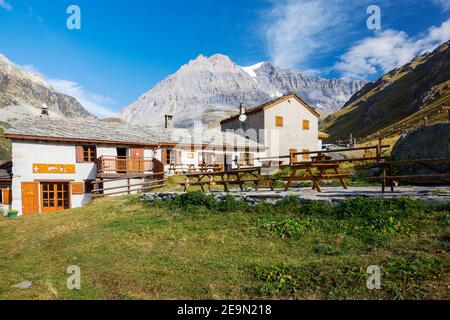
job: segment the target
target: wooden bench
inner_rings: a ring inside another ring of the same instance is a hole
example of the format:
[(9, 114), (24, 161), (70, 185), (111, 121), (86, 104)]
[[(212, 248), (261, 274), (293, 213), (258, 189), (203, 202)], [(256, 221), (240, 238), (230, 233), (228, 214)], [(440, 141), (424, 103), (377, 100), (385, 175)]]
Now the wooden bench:
[[(255, 167), (238, 170), (215, 172), (206, 172), (186, 175), (186, 180), (179, 185), (184, 186), (184, 190), (187, 191), (189, 186), (199, 185), (204, 193), (204, 185), (208, 186), (209, 191), (213, 185), (219, 185), (223, 186), (225, 191), (229, 191), (228, 186), (231, 185), (239, 185), (241, 191), (244, 191), (244, 185), (250, 183), (254, 185), (256, 191), (258, 190), (260, 185), (264, 183), (268, 183), (271, 190), (274, 190), (274, 182), (277, 180), (266, 175), (262, 176), (260, 174), (261, 168)], [(218, 180), (215, 178), (221, 178)]]

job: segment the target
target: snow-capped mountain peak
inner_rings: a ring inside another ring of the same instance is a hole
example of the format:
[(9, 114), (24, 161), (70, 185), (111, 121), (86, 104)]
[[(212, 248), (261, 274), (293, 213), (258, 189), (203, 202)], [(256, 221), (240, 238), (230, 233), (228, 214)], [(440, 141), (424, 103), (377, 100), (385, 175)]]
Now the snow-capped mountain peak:
[(256, 78), (257, 76), (255, 72), (257, 70), (266, 62), (261, 62), (254, 65), (245, 67), (241, 67), (243, 70), (253, 78)]
[(295, 92), (313, 106), (320, 104), (323, 108), (319, 111), (325, 116), (340, 109), (354, 93), (360, 90), (367, 81), (354, 81), (350, 82), (336, 79), (308, 78), (298, 72), (282, 69), (269, 62), (262, 62), (246, 67), (241, 67), (226, 56), (221, 54), (216, 54), (209, 57), (202, 55), (184, 65), (175, 73), (163, 80), (120, 113), (119, 117), (128, 122), (159, 126), (163, 126), (165, 114), (173, 114), (175, 126), (184, 127), (191, 127), (195, 121), (200, 120), (213, 126), (224, 118), (239, 111), (239, 106), (242, 102), (248, 107), (256, 106), (288, 93)]

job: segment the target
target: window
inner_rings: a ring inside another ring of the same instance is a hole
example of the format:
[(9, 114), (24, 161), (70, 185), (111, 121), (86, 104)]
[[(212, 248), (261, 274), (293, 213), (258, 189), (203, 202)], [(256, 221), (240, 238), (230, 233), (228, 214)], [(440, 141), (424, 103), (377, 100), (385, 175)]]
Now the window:
[(283, 123), (284, 121), (283, 117), (279, 116), (276, 116), (275, 119), (275, 126), (278, 127), (283, 127)]
[(83, 150), (83, 162), (87, 162), (90, 163), (95, 162), (96, 158), (96, 147), (92, 145), (84, 145), (82, 146)]
[(303, 130), (309, 130), (310, 128), (310, 121), (308, 120), (303, 120), (303, 126), (302, 124)]

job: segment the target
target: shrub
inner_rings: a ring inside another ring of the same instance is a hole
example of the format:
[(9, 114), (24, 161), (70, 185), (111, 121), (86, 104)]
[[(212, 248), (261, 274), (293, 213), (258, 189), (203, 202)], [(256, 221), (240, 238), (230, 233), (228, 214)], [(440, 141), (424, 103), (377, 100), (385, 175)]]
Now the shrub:
[(223, 201), (218, 203), (218, 210), (221, 212), (229, 212), (241, 210), (245, 209), (247, 207), (247, 203), (243, 200), (235, 200), (237, 199), (230, 195), (227, 195)]
[(201, 192), (197, 191), (198, 192), (190, 192), (182, 194), (177, 197), (173, 200), (173, 204), (178, 207), (186, 209), (188, 211), (195, 211), (195, 207), (203, 207), (209, 210), (213, 211), (217, 210), (218, 206), (217, 202), (213, 195), (207, 195)]

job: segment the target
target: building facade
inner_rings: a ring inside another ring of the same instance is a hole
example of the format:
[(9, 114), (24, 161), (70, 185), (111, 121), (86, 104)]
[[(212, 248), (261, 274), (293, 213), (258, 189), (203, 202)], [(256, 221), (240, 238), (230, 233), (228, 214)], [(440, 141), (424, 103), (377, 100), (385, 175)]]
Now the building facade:
[[(320, 145), (319, 132), (319, 123), (320, 115), (314, 108), (310, 106), (295, 94), (289, 94), (257, 107), (249, 109), (245, 111), (245, 118), (239, 117), (242, 115), (236, 115), (220, 122), (222, 131), (233, 130), (268, 147), (268, 154), (273, 157), (284, 156), (294, 152), (316, 151)], [(298, 160), (307, 160), (309, 155), (306, 155)]]
[(233, 159), (243, 154), (250, 154), (254, 158), (265, 155), (266, 148), (237, 135), (228, 135), (218, 132), (206, 134), (208, 140), (202, 138), (195, 142), (187, 129), (176, 133), (172, 130), (150, 128), (88, 120), (84, 121), (66, 121), (40, 117), (18, 122), (6, 132), (5, 136), (12, 141), (12, 164), (10, 182), (10, 208), (18, 211), (21, 216), (80, 207), (91, 201), (93, 191), (105, 195), (114, 195), (142, 191), (154, 178), (154, 173), (159, 175), (157, 179), (161, 179), (160, 173), (168, 172), (174, 161), (185, 164), (191, 163), (197, 169), (205, 160), (210, 163), (226, 159)]

